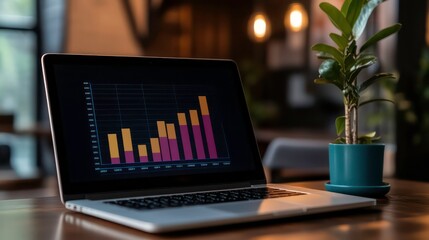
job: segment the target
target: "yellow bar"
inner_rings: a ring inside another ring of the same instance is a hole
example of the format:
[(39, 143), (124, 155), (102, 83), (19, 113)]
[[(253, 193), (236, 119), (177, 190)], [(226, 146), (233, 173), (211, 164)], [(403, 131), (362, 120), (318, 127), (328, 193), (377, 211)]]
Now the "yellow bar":
[(187, 123), (185, 113), (178, 113), (179, 126), (180, 125), (187, 125)]
[(150, 141), (153, 154), (154, 153), (160, 153), (160, 147), (158, 138), (150, 138)]
[(165, 122), (163, 121), (157, 121), (157, 124), (159, 137), (167, 137), (166, 127), (165, 126)]
[(197, 110), (192, 110), (188, 111), (190, 112), (191, 123), (193, 126), (198, 125), (200, 125), (199, 122)]
[(118, 145), (117, 134), (108, 134), (108, 140), (110, 153), (110, 157), (113, 158), (119, 158), (119, 152)]
[(147, 151), (147, 146), (145, 145), (138, 145), (138, 148), (139, 156), (148, 156)]
[(167, 128), (168, 138), (171, 139), (176, 139), (176, 133), (174, 124), (166, 124)]
[(199, 100), (201, 112), (202, 115), (209, 115), (209, 113), (207, 101), (206, 96), (199, 96)]
[(131, 133), (129, 128), (125, 128), (121, 129), (122, 133), (123, 143), (124, 147), (124, 151), (133, 151), (131, 136)]

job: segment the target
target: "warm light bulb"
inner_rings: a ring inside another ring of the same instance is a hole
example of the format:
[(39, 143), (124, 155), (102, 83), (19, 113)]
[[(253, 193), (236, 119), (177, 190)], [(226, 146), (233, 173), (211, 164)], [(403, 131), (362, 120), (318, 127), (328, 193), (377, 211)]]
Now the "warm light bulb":
[(258, 42), (262, 42), (269, 38), (271, 31), (270, 23), (268, 19), (264, 13), (258, 12), (260, 13), (257, 13), (253, 14), (249, 20), (248, 27), (248, 33), (250, 38), (254, 41)]
[(301, 12), (297, 10), (295, 10), (291, 12), (290, 17), (290, 24), (292, 28), (292, 30), (296, 30), (298, 31), (302, 28), (303, 22), (303, 16)]
[(304, 8), (301, 4), (297, 3), (293, 3), (286, 12), (284, 20), (285, 27), (288, 28), (294, 32), (298, 32), (302, 30), (307, 27), (308, 19), (307, 14)]
[(255, 36), (257, 37), (255, 38), (263, 38), (266, 34), (266, 22), (263, 16), (261, 15), (257, 15), (259, 16), (256, 16), (253, 26)]

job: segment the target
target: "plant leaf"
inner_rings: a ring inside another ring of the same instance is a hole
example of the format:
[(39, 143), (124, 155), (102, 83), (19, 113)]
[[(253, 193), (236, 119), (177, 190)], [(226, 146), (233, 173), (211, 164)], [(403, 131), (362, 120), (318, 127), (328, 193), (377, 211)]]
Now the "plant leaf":
[(320, 43), (319, 44), (315, 44), (312, 48), (313, 51), (317, 51), (331, 56), (341, 65), (342, 65), (342, 62), (343, 54), (335, 48), (329, 45)]
[(322, 52), (320, 52), (316, 55), (318, 59), (327, 60), (327, 59), (331, 59), (335, 61), (337, 60), (329, 54)]
[(344, 137), (339, 137), (335, 139), (333, 143), (336, 144), (345, 144), (346, 142)]
[(341, 8), (341, 11), (344, 16), (347, 16), (347, 14), (350, 4), (352, 1), (353, 0), (345, 0)]
[(349, 70), (355, 65), (356, 61), (353, 55), (354, 54), (349, 53), (346, 57), (344, 63), (345, 68), (347, 71), (351, 71)]
[(340, 68), (339, 64), (335, 61), (331, 59), (329, 59), (322, 62), (319, 67), (319, 75), (323, 78), (329, 80), (338, 80), (340, 77)]
[(363, 137), (359, 137), (358, 139), (358, 143), (361, 144), (371, 144), (376, 142), (380, 142), (378, 141), (382, 138), (378, 136), (376, 137), (371, 138)]
[[(359, 38), (363, 32), (367, 24), (369, 18), (373, 11), (380, 3), (384, 1), (385, 0), (367, 0), (363, 6), (360, 13), (353, 26), (352, 33), (355, 40), (359, 39)], [(349, 12), (351, 10), (350, 6), (349, 8)]]
[(384, 101), (385, 102), (389, 102), (395, 104), (395, 102), (394, 101), (389, 99), (377, 98), (378, 99), (373, 99), (369, 100), (359, 103), (359, 104), (358, 108), (359, 107), (363, 106), (369, 103), (378, 102)]
[(379, 141), (381, 138), (380, 136), (376, 136), (376, 132), (374, 131), (369, 133), (368, 133), (364, 135), (359, 136), (358, 139), (358, 143), (361, 144), (371, 144), (371, 143)]
[(329, 59), (322, 62), (319, 67), (319, 72), (320, 78), (326, 80), (324, 81), (320, 81), (315, 83), (329, 83), (333, 84), (339, 88), (340, 89), (342, 89), (344, 78), (343, 74), (341, 72), (341, 68), (336, 60)]
[(348, 77), (347, 82), (351, 82), (354, 81), (362, 70), (364, 68), (357, 68), (359, 69), (355, 69), (354, 71), (351, 71), (350, 75)]
[(345, 15), (347, 20), (351, 27), (353, 27), (360, 14), (362, 10), (363, 4), (364, 6), (365, 1), (361, 0), (352, 0)]
[(334, 6), (331, 4), (326, 2), (322, 2), (319, 6), (328, 16), (330, 20), (336, 28), (340, 30), (346, 37), (350, 36), (352, 29), (344, 15)]
[(340, 116), (336, 118), (335, 123), (337, 135), (339, 136), (344, 132), (345, 126), (345, 116)]
[(372, 132), (370, 132), (365, 134), (359, 137), (372, 138), (376, 136), (376, 132), (374, 131)]
[(318, 78), (314, 80), (314, 83), (319, 84), (328, 84), (332, 83), (332, 81), (322, 78)]
[(364, 43), (360, 49), (360, 52), (362, 52), (366, 50), (369, 47), (375, 44), (379, 41), (399, 31), (400, 30), (402, 25), (398, 23), (391, 26), (381, 30), (375, 34), (369, 39)]
[(340, 89), (341, 89), (340, 84), (339, 85), (338, 81), (325, 79), (323, 78), (318, 78), (314, 80), (314, 83), (317, 84), (332, 84), (336, 86)]
[(340, 50), (344, 50), (347, 47), (348, 43), (347, 39), (337, 34), (333, 33), (332, 33), (328, 35), (330, 36), (330, 38), (336, 43)]
[(381, 73), (373, 76), (362, 83), (359, 88), (359, 93), (363, 92), (364, 91), (371, 85), (378, 81), (392, 79), (390, 80), (394, 80), (396, 78), (392, 75), (394, 74), (386, 73)]
[(375, 63), (376, 59), (375, 56), (371, 55), (367, 55), (360, 57), (353, 65), (353, 62), (348, 62), (346, 65), (346, 69), (350, 69), (350, 72), (348, 76), (347, 77), (347, 82), (351, 82), (355, 80), (359, 74), (363, 69), (368, 67)]
[(351, 71), (353, 71), (357, 69), (360, 69), (368, 67), (372, 65), (376, 62), (376, 57), (372, 55), (363, 55), (356, 60), (355, 64), (351, 67)]

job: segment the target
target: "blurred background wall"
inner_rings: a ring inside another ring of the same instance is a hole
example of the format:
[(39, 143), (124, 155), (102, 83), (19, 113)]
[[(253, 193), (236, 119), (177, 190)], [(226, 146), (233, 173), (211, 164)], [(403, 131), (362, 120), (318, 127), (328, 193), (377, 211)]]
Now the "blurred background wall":
[[(334, 119), (342, 113), (342, 100), (337, 90), (329, 86), (315, 86), (312, 81), (317, 75), (318, 61), (309, 48), (316, 42), (329, 42), (328, 33), (335, 30), (318, 7), (321, 0), (281, 0), (255, 1), (239, 0), (232, 1), (162, 0), (9, 0), (0, 2), (0, 143), (11, 146), (11, 167), (23, 174), (30, 174), (41, 170), (47, 174), (54, 173), (52, 153), (39, 58), (45, 52), (147, 56), (230, 58), (238, 63), (260, 146), (263, 153), (267, 144), (276, 137), (331, 139), (335, 138)], [(367, 75), (382, 71), (398, 72), (399, 82), (381, 84), (367, 95), (397, 98), (397, 106), (381, 104), (362, 109), (362, 130), (376, 130), (386, 143), (398, 144), (399, 158), (392, 164), (400, 168), (399, 176), (413, 178), (413, 160), (403, 160), (417, 148), (421, 149), (428, 137), (427, 105), (423, 104), (427, 96), (421, 89), (427, 89), (427, 66), (420, 66), (426, 48), (427, 18), (426, 1), (410, 1), (388, 0), (380, 6), (369, 22), (367, 36), (397, 21), (403, 22), (404, 26), (399, 35), (385, 40), (374, 50), (379, 58), (378, 64), (367, 71)], [(414, 161), (425, 163), (428, 156), (427, 151), (420, 150)], [(339, 0), (328, 0), (338, 6), (343, 2)], [(394, 127), (397, 119), (402, 125)]]

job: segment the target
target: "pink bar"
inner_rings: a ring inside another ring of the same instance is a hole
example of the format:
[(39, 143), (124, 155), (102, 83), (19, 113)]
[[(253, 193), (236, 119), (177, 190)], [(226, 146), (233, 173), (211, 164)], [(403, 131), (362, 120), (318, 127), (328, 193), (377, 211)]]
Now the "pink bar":
[(180, 158), (178, 148), (177, 140), (175, 139), (169, 139), (169, 143), (171, 154), (172, 161), (173, 160), (180, 160)]
[(189, 134), (188, 127), (187, 125), (180, 125), (180, 131), (182, 142), (185, 158), (185, 160), (192, 160), (193, 158), (192, 150), (191, 147)]
[(134, 156), (132, 151), (125, 151), (125, 157), (126, 163), (134, 163)]
[(214, 139), (213, 131), (211, 122), (210, 115), (202, 115), (204, 127), (209, 153), (209, 155), (211, 159), (215, 159), (219, 156), (217, 156), (217, 151)]
[(160, 141), (160, 144), (162, 156), (162, 160), (165, 161), (169, 161), (171, 160), (169, 146), (168, 142), (168, 138), (166, 137), (159, 137)]
[(146, 156), (140, 156), (140, 162), (148, 162), (148, 157)]
[(153, 153), (153, 161), (156, 162), (161, 162), (161, 153)]
[(111, 158), (111, 163), (114, 164), (120, 164), (120, 158)]
[(206, 158), (204, 150), (203, 143), (200, 126), (198, 125), (193, 125), (192, 127), (194, 136), (195, 144), (197, 152), (197, 158), (200, 159), (204, 159)]

